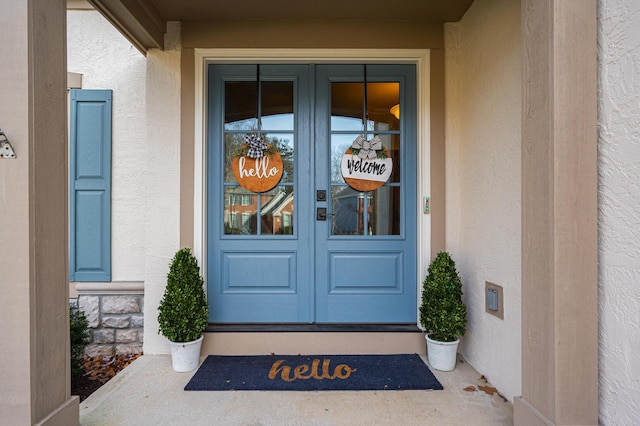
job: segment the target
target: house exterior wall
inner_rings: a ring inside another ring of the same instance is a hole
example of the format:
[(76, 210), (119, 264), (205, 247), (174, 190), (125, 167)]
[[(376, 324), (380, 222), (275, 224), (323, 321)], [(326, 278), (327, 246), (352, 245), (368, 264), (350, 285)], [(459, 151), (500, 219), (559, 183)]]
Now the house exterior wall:
[[(169, 264), (180, 244), (181, 136), (181, 23), (168, 23), (165, 39), (165, 50), (152, 49), (147, 54), (146, 87), (146, 119), (147, 123), (145, 147), (146, 151), (145, 167), (146, 189), (146, 215), (145, 224), (146, 238), (144, 252), (145, 258), (144, 349), (145, 353), (169, 353), (169, 345), (167, 339), (158, 334), (157, 309), (165, 288)], [(192, 125), (192, 121), (184, 125)]]
[(78, 300), (73, 300), (88, 317), (92, 339), (86, 351), (91, 356), (125, 353), (168, 353), (169, 349), (166, 339), (158, 334), (157, 307), (164, 291), (169, 263), (180, 244), (180, 131), (180, 23), (168, 24), (164, 51), (153, 49), (144, 57), (96, 11), (83, 9), (68, 11), (68, 71), (83, 74), (83, 89), (113, 89), (112, 189), (112, 283), (72, 283), (71, 291)]
[(145, 163), (145, 92), (146, 58), (136, 49), (96, 10), (69, 10), (67, 14), (68, 52), (67, 63), (68, 71), (82, 74), (82, 89), (113, 89), (112, 179), (112, 281), (117, 282), (143, 281), (144, 277), (145, 217), (145, 169), (140, 165)]
[(639, 2), (620, 0), (600, 0), (599, 5), (598, 63), (599, 113), (599, 300), (599, 403), (600, 423), (607, 425), (640, 424), (640, 409), (637, 396), (640, 392), (640, 217), (640, 130), (640, 119), (640, 45), (640, 6)]
[[(520, 163), (521, 125), (520, 4), (509, 0), (476, 0), (459, 23), (445, 24), (445, 101), (447, 225), (446, 238), (448, 251), (452, 254), (462, 278), (464, 297), (468, 312), (467, 333), (462, 342), (462, 355), (509, 399), (521, 394), (521, 237), (521, 174)], [(502, 286), (504, 297), (504, 321), (485, 312), (485, 280)]]
[(92, 340), (85, 351), (89, 356), (110, 355), (117, 353), (137, 353), (142, 351), (145, 265), (147, 186), (145, 170), (148, 151), (151, 147), (146, 144), (146, 105), (145, 84), (147, 60), (99, 13), (83, 4), (81, 8), (67, 11), (67, 71), (82, 74), (82, 89), (113, 89), (112, 120), (112, 189), (111, 234), (112, 250), (111, 257), (112, 281), (105, 283), (71, 283), (72, 303), (76, 303), (88, 318)]

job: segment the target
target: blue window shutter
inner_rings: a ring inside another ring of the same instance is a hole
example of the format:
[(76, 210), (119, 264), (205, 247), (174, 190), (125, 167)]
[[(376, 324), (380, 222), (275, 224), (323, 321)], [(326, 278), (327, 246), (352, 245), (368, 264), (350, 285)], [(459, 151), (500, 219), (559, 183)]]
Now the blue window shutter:
[(70, 281), (93, 281), (98, 282), (111, 281), (111, 147), (112, 125), (112, 90), (84, 90), (72, 89), (70, 95), (70, 156), (69, 179), (70, 189), (69, 193), (70, 271)]

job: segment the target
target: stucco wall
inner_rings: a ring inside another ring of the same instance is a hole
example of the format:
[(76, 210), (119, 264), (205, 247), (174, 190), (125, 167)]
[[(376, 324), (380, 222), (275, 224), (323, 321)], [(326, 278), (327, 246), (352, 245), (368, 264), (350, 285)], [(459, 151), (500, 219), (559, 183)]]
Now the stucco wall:
[(164, 292), (170, 262), (179, 247), (180, 237), (180, 106), (181, 68), (180, 23), (169, 23), (165, 37), (165, 50), (151, 49), (147, 55), (146, 90), (147, 125), (145, 145), (147, 154), (144, 171), (146, 179), (146, 239), (144, 251), (145, 276), (144, 327), (144, 353), (169, 353), (169, 344), (165, 338), (158, 335), (157, 308)]
[(112, 180), (112, 281), (142, 281), (144, 277), (145, 255), (145, 182), (144, 165), (146, 160), (145, 95), (146, 59), (96, 10), (69, 10), (67, 14), (67, 57), (68, 71), (83, 74), (83, 89), (113, 89)]
[(606, 425), (619, 425), (640, 424), (640, 406), (637, 401), (640, 390), (640, 145), (640, 34), (640, 3), (626, 0), (600, 0), (599, 5), (599, 106), (599, 335), (600, 339), (599, 374), (600, 422)]
[[(460, 22), (445, 25), (445, 70), (447, 234), (447, 250), (452, 254), (462, 278), (464, 295), (468, 311), (467, 333), (462, 342), (462, 352), (465, 358), (495, 386), (508, 399), (521, 394), (521, 204), (521, 178), (520, 155), (521, 131), (521, 81), (520, 4), (511, 0), (476, 0)], [(504, 287), (504, 321), (485, 312), (485, 280)]]

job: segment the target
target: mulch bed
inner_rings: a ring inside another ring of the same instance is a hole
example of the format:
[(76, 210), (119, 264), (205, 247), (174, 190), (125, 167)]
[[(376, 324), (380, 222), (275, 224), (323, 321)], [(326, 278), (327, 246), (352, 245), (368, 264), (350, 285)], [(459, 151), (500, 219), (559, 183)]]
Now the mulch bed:
[(71, 394), (80, 396), (80, 402), (85, 399), (116, 375), (119, 372), (141, 356), (141, 354), (122, 354), (124, 355), (102, 356), (92, 357), (84, 356), (81, 364), (85, 373), (81, 375), (72, 375), (71, 380)]

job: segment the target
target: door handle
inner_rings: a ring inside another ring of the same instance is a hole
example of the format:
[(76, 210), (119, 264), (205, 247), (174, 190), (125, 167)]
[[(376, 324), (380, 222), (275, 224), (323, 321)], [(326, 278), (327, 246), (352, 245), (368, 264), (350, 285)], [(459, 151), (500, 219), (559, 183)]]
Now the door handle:
[(326, 221), (327, 212), (325, 207), (318, 207), (317, 209), (317, 213), (316, 218), (318, 221)]

